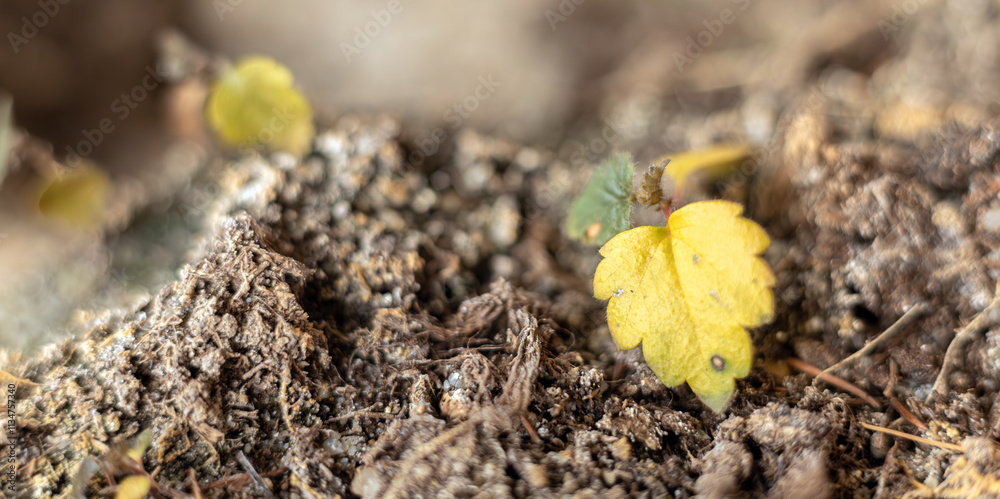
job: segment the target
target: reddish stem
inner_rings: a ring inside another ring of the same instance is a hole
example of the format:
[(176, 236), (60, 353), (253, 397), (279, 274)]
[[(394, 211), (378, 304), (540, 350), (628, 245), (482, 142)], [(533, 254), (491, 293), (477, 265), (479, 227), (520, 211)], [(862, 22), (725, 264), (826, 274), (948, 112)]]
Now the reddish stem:
[(672, 213), (672, 200), (664, 200), (660, 202), (660, 207), (665, 217), (665, 226), (669, 221), (669, 219)]

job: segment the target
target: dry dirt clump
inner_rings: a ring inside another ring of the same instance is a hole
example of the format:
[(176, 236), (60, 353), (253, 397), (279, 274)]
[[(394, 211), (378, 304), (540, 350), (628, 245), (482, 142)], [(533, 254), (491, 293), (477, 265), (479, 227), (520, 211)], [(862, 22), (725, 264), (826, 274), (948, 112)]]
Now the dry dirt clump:
[[(799, 116), (803, 131), (816, 126), (823, 141), (801, 147), (794, 136), (787, 137), (785, 162), (797, 165), (790, 181), (799, 197), (786, 206), (795, 227), (788, 254), (777, 265), (783, 279), (776, 287), (794, 313), (788, 313), (795, 352), (817, 365), (830, 365), (861, 347), (872, 335), (887, 328), (907, 311), (921, 304), (931, 305), (930, 315), (918, 322), (924, 333), (906, 336), (890, 356), (900, 369), (900, 380), (912, 395), (925, 398), (955, 330), (992, 303), (996, 278), (995, 229), (982, 225), (996, 201), (983, 192), (997, 178), (1000, 155), (1000, 141), (995, 122), (951, 133), (948, 142), (921, 150), (889, 143), (876, 147), (857, 142), (829, 141), (824, 136), (832, 125), (818, 115)], [(857, 378), (885, 390), (889, 382), (889, 363), (867, 360)], [(963, 390), (977, 388), (982, 394), (994, 392), (999, 373), (993, 369), (957, 382)]]
[[(861, 421), (885, 425), (889, 416), (813, 386), (801, 374), (777, 381), (759, 370), (738, 383), (739, 392), (728, 414), (716, 415), (704, 409), (686, 388), (666, 389), (633, 352), (616, 352), (607, 335), (600, 303), (588, 297), (584, 268), (594, 260), (560, 238), (554, 220), (531, 201), (538, 192), (559, 193), (564, 189), (513, 145), (468, 133), (439, 165), (404, 165), (395, 122), (346, 120), (317, 138), (317, 152), (300, 163), (282, 157), (242, 159), (216, 179), (217, 200), (202, 216), (216, 228), (174, 282), (135, 306), (95, 315), (82, 339), (52, 347), (16, 372), (39, 386), (23, 392), (17, 408), (25, 445), (19, 448), (21, 496), (44, 497), (75, 488), (88, 494), (111, 494), (126, 475), (152, 472), (160, 496), (349, 496), (376, 497), (596, 495), (624, 496), (790, 496), (809, 489), (818, 497), (901, 493), (913, 488), (909, 475), (922, 479), (960, 464), (941, 450), (898, 443), (879, 452)], [(935, 423), (924, 436), (958, 443), (964, 435), (986, 435), (992, 427), (975, 397), (964, 397), (946, 405), (923, 405), (914, 397), (905, 400), (919, 417)], [(122, 453), (149, 431), (142, 471), (122, 464)], [(508, 236), (502, 226), (513, 219), (521, 229)], [(982, 469), (971, 456), (962, 469)]]
[(59, 490), (70, 482), (84, 457), (105, 455), (113, 444), (138, 435), (142, 430), (152, 430), (152, 452), (147, 453), (149, 469), (159, 468), (165, 480), (182, 478), (189, 467), (212, 476), (225, 466), (219, 451), (230, 455), (240, 449), (259, 462), (284, 462), (289, 443), (284, 439), (264, 442), (263, 437), (303, 425), (311, 426), (321, 411), (315, 401), (324, 386), (320, 382), (336, 376), (325, 335), (310, 323), (298, 300), (309, 272), (299, 263), (273, 251), (266, 241), (267, 232), (246, 215), (229, 220), (217, 242), (204, 259), (184, 269), (182, 279), (162, 290), (157, 297), (116, 323), (99, 320), (82, 341), (53, 348), (25, 373), (43, 380), (34, 397), (23, 404), (39, 446), (27, 448), (25, 457), (37, 471), (28, 489), (40, 492)]
[[(834, 494), (877, 486), (876, 472), (864, 448), (868, 443), (847, 398), (814, 388), (792, 376), (784, 387), (757, 374), (740, 383), (740, 394), (727, 417), (706, 412), (685, 388), (666, 389), (632, 352), (615, 352), (603, 327), (602, 305), (586, 296), (587, 281), (559, 262), (587, 263), (588, 259), (567, 256), (553, 223), (528, 202), (530, 194), (546, 187), (546, 173), (520, 163), (525, 157), (512, 146), (470, 134), (457, 142), (455, 152), (431, 174), (403, 164), (393, 121), (347, 121), (318, 137), (318, 152), (299, 164), (281, 157), (241, 159), (217, 179), (217, 200), (203, 217), (218, 227), (173, 283), (134, 306), (94, 315), (83, 338), (50, 348), (16, 372), (39, 386), (22, 391), (17, 410), (25, 445), (19, 448), (21, 496), (42, 497), (75, 489), (87, 494), (113, 494), (116, 484), (130, 474), (152, 472), (159, 496), (340, 496), (393, 497), (484, 494), (490, 496), (575, 495), (652, 496), (783, 490), (825, 475)], [(143, 456), (143, 471), (122, 464), (122, 454), (148, 431), (150, 444)], [(511, 238), (495, 227), (513, 216), (523, 228)], [(480, 170), (500, 184), (472, 189)], [(510, 261), (536, 272), (510, 273)], [(440, 183), (428, 195), (428, 177)]]

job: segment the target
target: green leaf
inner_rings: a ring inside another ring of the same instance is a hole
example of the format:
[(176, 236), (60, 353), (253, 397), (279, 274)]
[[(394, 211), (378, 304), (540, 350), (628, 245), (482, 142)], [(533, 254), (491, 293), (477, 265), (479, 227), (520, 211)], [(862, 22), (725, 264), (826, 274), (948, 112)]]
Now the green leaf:
[(579, 240), (586, 244), (602, 245), (616, 235), (630, 228), (631, 203), (634, 166), (631, 156), (627, 153), (618, 153), (607, 158), (595, 171), (580, 196), (575, 199), (571, 206), (567, 224), (567, 231), (570, 236)]

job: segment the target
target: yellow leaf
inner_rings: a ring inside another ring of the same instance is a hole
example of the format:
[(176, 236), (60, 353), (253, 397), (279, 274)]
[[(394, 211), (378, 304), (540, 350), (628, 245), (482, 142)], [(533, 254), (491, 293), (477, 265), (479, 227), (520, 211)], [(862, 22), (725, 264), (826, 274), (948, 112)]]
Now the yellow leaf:
[(600, 249), (603, 259), (597, 268), (594, 280), (595, 297), (609, 300), (607, 314), (610, 331), (619, 350), (634, 348), (641, 343), (646, 362), (666, 386), (674, 386), (686, 381), (702, 401), (717, 413), (726, 406), (734, 390), (734, 379), (748, 375), (752, 359), (752, 346), (746, 328), (764, 324), (772, 320), (774, 275), (759, 256), (769, 244), (768, 236), (759, 225), (741, 216), (742, 206), (726, 201), (702, 201), (683, 206), (670, 216), (667, 227), (638, 227), (617, 235)]
[(267, 57), (250, 57), (242, 60), (234, 68), (224, 71), (211, 90), (206, 107), (206, 119), (224, 142), (231, 146), (246, 148), (266, 147), (302, 154), (307, 151), (315, 132), (312, 120), (312, 110), (307, 100), (293, 85), (293, 77), (288, 68)]
[(125, 455), (137, 463), (141, 464), (143, 455), (151, 443), (152, 437), (152, 431), (147, 429), (141, 433), (138, 436), (125, 451)]
[(117, 491), (115, 495), (116, 499), (141, 499), (147, 496), (151, 488), (151, 484), (148, 478), (143, 476), (133, 475), (125, 478), (119, 483)]
[(99, 227), (102, 223), (111, 191), (111, 182), (106, 173), (95, 165), (85, 162), (80, 166), (52, 179), (40, 195), (38, 202), (39, 210), (44, 217), (59, 219), (81, 229), (90, 229)]
[(722, 178), (749, 157), (749, 149), (747, 145), (716, 145), (705, 149), (683, 152), (664, 156), (655, 162), (660, 162), (668, 159), (671, 161), (666, 165), (665, 173), (674, 180), (675, 189), (680, 190), (692, 174), (701, 173), (713, 180)]

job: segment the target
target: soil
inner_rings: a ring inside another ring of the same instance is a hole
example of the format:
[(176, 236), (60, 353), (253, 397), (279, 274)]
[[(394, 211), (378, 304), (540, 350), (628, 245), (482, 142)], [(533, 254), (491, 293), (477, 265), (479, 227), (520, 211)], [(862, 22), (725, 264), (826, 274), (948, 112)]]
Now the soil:
[[(702, 121), (713, 139), (736, 138), (761, 115), (774, 117), (750, 167), (688, 196), (723, 196), (742, 201), (773, 238), (765, 257), (776, 273), (776, 320), (752, 332), (756, 363), (724, 413), (711, 413), (685, 386), (666, 388), (642, 361), (640, 351), (616, 351), (606, 327), (603, 303), (590, 296), (597, 251), (567, 239), (562, 230), (567, 206), (593, 168), (585, 158), (608, 123), (592, 122), (555, 151), (464, 130), (448, 138), (442, 152), (415, 163), (413, 132), (391, 117), (344, 117), (318, 134), (313, 152), (300, 161), (284, 154), (206, 159), (195, 181), (173, 201), (174, 211), (192, 207), (205, 239), (172, 281), (150, 296), (87, 315), (81, 336), (7, 367), (15, 395), (18, 497), (113, 495), (127, 475), (150, 476), (160, 497), (633, 497), (1000, 497), (1000, 404), (994, 403), (1000, 383), (1000, 306), (995, 298), (1000, 265), (1000, 128), (993, 109), (968, 104), (942, 85), (950, 104), (904, 104), (906, 75), (938, 51), (901, 52), (878, 73), (810, 70), (802, 80), (700, 93), (711, 105), (685, 109), (680, 100), (643, 100), (642, 126), (615, 128), (613, 145), (633, 151), (641, 163), (692, 141), (673, 138), (678, 127)], [(865, 394), (866, 399), (791, 368), (803, 362), (825, 369), (850, 356), (914, 308), (923, 312), (893, 339), (835, 371)], [(918, 25), (912, 46), (934, 39), (956, 54), (972, 49), (947, 21), (943, 32), (933, 25)], [(873, 425), (928, 439), (920, 442), (874, 430)], [(144, 448), (139, 469), (122, 456)]]

